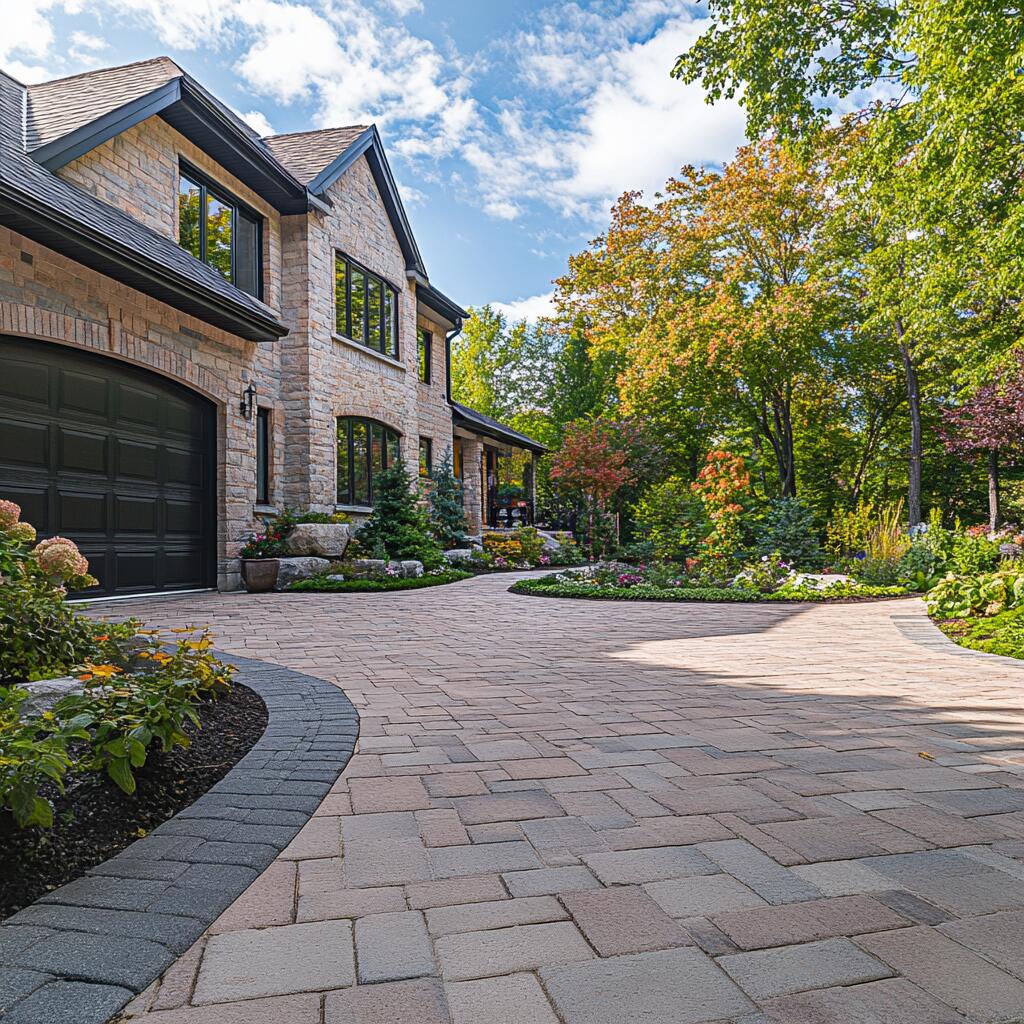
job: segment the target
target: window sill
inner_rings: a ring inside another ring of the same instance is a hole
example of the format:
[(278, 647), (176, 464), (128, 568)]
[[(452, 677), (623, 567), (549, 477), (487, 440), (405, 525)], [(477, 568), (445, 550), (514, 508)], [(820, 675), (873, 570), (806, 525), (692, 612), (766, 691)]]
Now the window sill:
[(340, 504), (335, 504), (335, 511), (340, 512), (362, 514), (371, 514), (373, 511), (373, 506)]
[(389, 356), (370, 348), (343, 335), (332, 333), (333, 340), (359, 352), (369, 356), (395, 368), (405, 372), (406, 368), (397, 358)]
[(264, 515), (276, 515), (280, 512), (275, 506), (256, 503), (253, 510), (255, 514)]

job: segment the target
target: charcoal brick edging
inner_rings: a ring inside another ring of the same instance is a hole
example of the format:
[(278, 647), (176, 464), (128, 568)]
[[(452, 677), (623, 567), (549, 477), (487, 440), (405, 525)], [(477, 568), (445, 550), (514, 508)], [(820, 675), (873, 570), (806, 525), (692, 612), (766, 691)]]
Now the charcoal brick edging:
[(82, 877), (41, 898), (0, 925), (0, 1020), (6, 1024), (103, 1024), (169, 967), (286, 847), (314, 813), (351, 758), (359, 732), (359, 715), (341, 689), (323, 680), (265, 662), (224, 656), (239, 668), (238, 679), (261, 696), (268, 710), (268, 725), (262, 737), (223, 779), (187, 808)]

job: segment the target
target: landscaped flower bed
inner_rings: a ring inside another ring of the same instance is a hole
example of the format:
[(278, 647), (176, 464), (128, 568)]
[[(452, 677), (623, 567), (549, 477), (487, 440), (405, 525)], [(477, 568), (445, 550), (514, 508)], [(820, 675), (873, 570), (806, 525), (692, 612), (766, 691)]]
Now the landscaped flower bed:
[(821, 589), (808, 586), (794, 586), (771, 592), (763, 592), (751, 587), (737, 586), (722, 587), (662, 586), (632, 580), (603, 583), (595, 579), (571, 578), (566, 574), (553, 574), (542, 578), (516, 581), (509, 590), (514, 593), (550, 597), (637, 601), (764, 602), (811, 602), (844, 601), (901, 597), (910, 593), (906, 588), (895, 586), (880, 587), (838, 582)]
[(475, 574), (454, 569), (448, 570), (441, 569), (416, 577), (404, 577), (398, 576), (361, 579), (331, 579), (329, 574), (312, 577), (289, 584), (287, 591), (294, 592), (375, 593), (419, 589), (447, 584), (470, 578)]

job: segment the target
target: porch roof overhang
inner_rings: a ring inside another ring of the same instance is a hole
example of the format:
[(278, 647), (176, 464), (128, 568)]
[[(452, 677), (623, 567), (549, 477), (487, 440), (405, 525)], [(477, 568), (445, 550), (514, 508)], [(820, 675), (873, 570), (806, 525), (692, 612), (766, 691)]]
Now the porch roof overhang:
[(547, 452), (548, 448), (536, 440), (458, 402), (452, 401), (451, 404), (454, 424), (473, 433), (514, 447), (527, 450), (538, 455)]

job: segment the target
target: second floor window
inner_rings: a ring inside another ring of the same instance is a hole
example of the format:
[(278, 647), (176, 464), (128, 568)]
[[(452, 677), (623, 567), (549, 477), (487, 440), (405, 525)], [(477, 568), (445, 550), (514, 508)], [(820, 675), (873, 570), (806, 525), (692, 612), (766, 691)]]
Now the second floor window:
[(429, 384), (431, 379), (432, 334), (420, 327), (417, 332), (418, 358), (418, 364), (419, 378), (421, 382)]
[(216, 269), (225, 279), (250, 295), (261, 298), (261, 218), (215, 184), (191, 169), (183, 166), (179, 174), (178, 207), (179, 244), (199, 259)]
[(335, 273), (336, 332), (389, 357), (398, 358), (398, 292), (385, 281), (341, 254), (335, 254)]
[(344, 505), (371, 506), (374, 499), (374, 478), (383, 471), (399, 461), (399, 435), (382, 424), (364, 418), (340, 417), (337, 421), (337, 503)]

